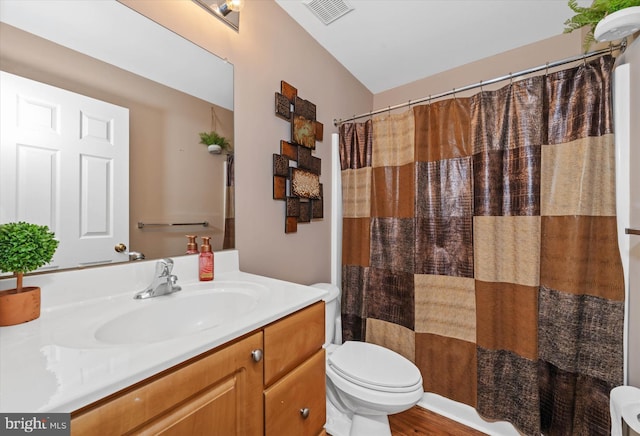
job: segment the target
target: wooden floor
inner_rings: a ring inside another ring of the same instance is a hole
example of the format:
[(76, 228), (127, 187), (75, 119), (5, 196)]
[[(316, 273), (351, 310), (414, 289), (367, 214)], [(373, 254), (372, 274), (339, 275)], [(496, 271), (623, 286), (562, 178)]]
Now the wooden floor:
[(393, 436), (416, 436), (420, 435), (439, 436), (482, 436), (486, 434), (476, 430), (465, 426), (442, 416), (434, 413), (418, 406), (416, 406), (403, 413), (388, 416)]

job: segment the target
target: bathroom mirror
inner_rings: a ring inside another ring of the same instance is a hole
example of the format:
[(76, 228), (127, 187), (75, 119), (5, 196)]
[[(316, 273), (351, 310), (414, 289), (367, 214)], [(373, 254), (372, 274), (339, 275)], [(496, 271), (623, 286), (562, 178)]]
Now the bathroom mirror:
[[(233, 148), (233, 65), (114, 0), (62, 1), (33, 0), (28, 2), (0, 2), (0, 70), (127, 109), (129, 113), (129, 157), (128, 186), (122, 194), (105, 189), (106, 195), (128, 202), (126, 240), (109, 242), (108, 251), (114, 251), (120, 241), (126, 246), (114, 259), (103, 261), (89, 250), (70, 250), (88, 257), (73, 259), (69, 264), (55, 258), (47, 270), (57, 270), (129, 260), (129, 252), (141, 252), (149, 259), (181, 255), (186, 251), (187, 235), (210, 236), (215, 250), (234, 247), (233, 196), (233, 151), (213, 155), (200, 143), (199, 132), (214, 130), (229, 139)], [(78, 209), (60, 206), (69, 200), (91, 204), (91, 199), (83, 198), (81, 185), (79, 192), (64, 189), (52, 197), (56, 211), (42, 220), (54, 230), (60, 222), (74, 219)], [(20, 190), (16, 182), (0, 174), (0, 189), (17, 191), (16, 204), (21, 203)], [(0, 222), (6, 222), (8, 203), (6, 195), (0, 198)], [(61, 241), (56, 255), (71, 244), (56, 232)], [(106, 164), (105, 178), (115, 178)], [(105, 218), (108, 233), (114, 218)], [(193, 13), (202, 13), (196, 5)]]

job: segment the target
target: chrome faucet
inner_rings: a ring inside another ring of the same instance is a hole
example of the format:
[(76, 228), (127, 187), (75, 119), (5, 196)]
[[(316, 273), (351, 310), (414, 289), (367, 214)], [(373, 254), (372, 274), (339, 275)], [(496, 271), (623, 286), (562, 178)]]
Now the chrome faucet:
[(177, 276), (171, 274), (174, 263), (172, 259), (166, 258), (158, 261), (156, 265), (155, 277), (151, 285), (144, 290), (139, 292), (134, 295), (134, 299), (143, 299), (155, 297), (163, 295), (167, 295), (181, 290), (181, 287), (176, 285), (177, 280)]

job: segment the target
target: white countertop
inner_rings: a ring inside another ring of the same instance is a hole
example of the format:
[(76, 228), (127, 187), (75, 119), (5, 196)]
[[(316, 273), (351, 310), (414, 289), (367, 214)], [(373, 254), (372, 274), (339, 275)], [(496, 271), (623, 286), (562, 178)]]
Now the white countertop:
[[(197, 282), (197, 255), (176, 257), (174, 271), (183, 290), (175, 294), (143, 300), (134, 300), (133, 295), (150, 283), (156, 262), (139, 262), (94, 269), (64, 272), (28, 277), (25, 286), (40, 286), (42, 290), (42, 313), (39, 319), (20, 325), (0, 328), (0, 412), (71, 412), (150, 376), (261, 327), (322, 299), (325, 294), (323, 290), (242, 272), (238, 270), (237, 251), (216, 252), (216, 273), (214, 282)], [(149, 343), (142, 342), (120, 345), (106, 344), (95, 339), (94, 332), (101, 325), (118, 315), (141, 307), (146, 304), (170, 301), (200, 292), (207, 283), (220, 287), (239, 282), (251, 284), (254, 289), (264, 293), (256, 306), (247, 313), (209, 329), (164, 341)], [(12, 287), (8, 280), (0, 280), (0, 290)]]

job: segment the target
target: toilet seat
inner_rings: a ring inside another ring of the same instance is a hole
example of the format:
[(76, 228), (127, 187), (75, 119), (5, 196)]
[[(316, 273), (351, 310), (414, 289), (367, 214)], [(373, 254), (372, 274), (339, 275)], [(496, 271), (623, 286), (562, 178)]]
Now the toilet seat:
[(422, 390), (422, 377), (416, 366), (410, 361), (397, 353), (385, 348), (371, 343), (347, 341), (329, 355), (328, 364), (334, 372), (343, 378), (359, 386), (378, 391), (394, 393), (401, 393), (412, 392), (418, 389)]

